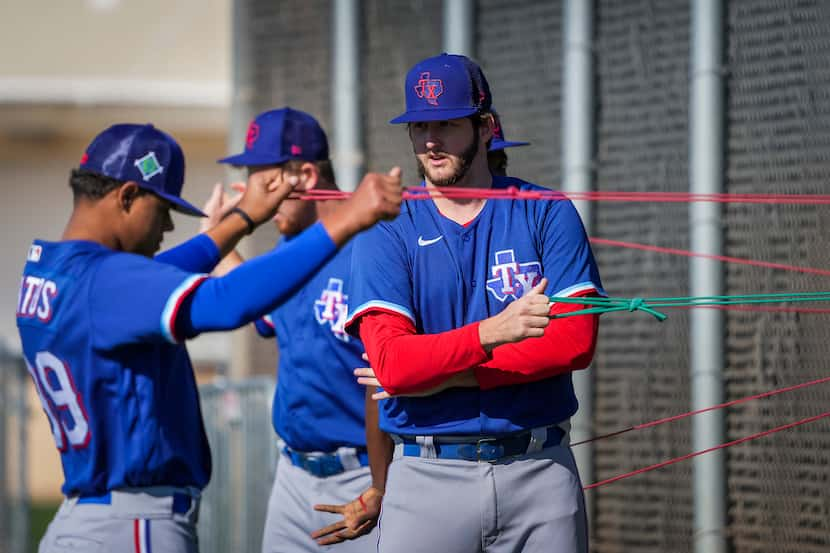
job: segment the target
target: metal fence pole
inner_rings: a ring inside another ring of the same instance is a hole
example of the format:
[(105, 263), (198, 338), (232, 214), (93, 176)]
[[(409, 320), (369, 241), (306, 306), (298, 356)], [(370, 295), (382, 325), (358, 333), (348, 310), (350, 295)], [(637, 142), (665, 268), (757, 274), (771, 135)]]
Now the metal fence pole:
[(362, 91), (360, 43), (361, 31), (361, 2), (357, 0), (338, 0), (332, 3), (333, 29), (332, 45), (333, 71), (332, 101), (334, 125), (334, 150), (332, 158), (339, 187), (343, 190), (353, 191), (361, 180), (364, 168), (363, 127), (363, 115), (361, 111), (361, 95)]
[[(725, 90), (722, 66), (724, 54), (724, 7), (721, 0), (695, 0), (692, 4), (692, 19), (690, 119), (690, 192), (696, 194), (711, 194), (724, 192)], [(724, 313), (718, 310), (698, 309), (690, 312), (690, 339), (692, 398), (692, 409), (698, 409), (720, 403), (724, 400)], [(719, 451), (693, 459), (694, 501), (694, 550), (698, 553), (725, 553), (727, 546), (725, 533), (726, 515), (726, 479), (725, 452)], [(723, 255), (723, 233), (720, 203), (690, 203), (689, 212), (692, 251), (712, 255)], [(724, 278), (722, 265), (714, 260), (695, 258), (690, 260), (690, 286), (692, 296), (715, 296), (724, 294)], [(694, 450), (701, 450), (723, 442), (725, 435), (724, 411), (714, 411), (695, 417), (692, 423)]]
[(449, 53), (464, 55), (471, 58), (475, 57), (475, 3), (471, 0), (443, 0), (443, 49)]
[[(593, 0), (567, 0), (563, 7), (563, 21), (562, 116), (562, 189), (568, 192), (588, 192), (593, 189), (594, 115), (594, 98), (593, 27), (594, 13)], [(572, 439), (577, 442), (594, 436), (593, 416), (594, 392), (594, 372), (590, 369), (573, 373), (574, 388), (579, 402), (579, 410), (572, 419)], [(585, 482), (592, 482), (594, 478), (593, 444), (587, 444), (573, 450), (581, 479)], [(587, 232), (591, 234), (593, 212), (591, 202), (575, 200), (574, 204), (579, 213)], [(589, 492), (586, 496), (586, 510), (590, 524), (594, 511), (594, 494)]]
[[(254, 41), (251, 25), (253, 3), (249, 0), (232, 0), (231, 15), (231, 69), (232, 75), (231, 92), (230, 123), (227, 144), (228, 154), (236, 154), (245, 148), (249, 123), (256, 115), (254, 105), (255, 94)], [(251, 342), (252, 332), (248, 327), (234, 331), (231, 335), (232, 347), (230, 361), (229, 374), (233, 376), (241, 376), (251, 369), (253, 355)], [(237, 249), (246, 258), (253, 256), (252, 240), (245, 240), (238, 244)], [(226, 174), (231, 181), (245, 179), (247, 174), (243, 170), (227, 167)]]

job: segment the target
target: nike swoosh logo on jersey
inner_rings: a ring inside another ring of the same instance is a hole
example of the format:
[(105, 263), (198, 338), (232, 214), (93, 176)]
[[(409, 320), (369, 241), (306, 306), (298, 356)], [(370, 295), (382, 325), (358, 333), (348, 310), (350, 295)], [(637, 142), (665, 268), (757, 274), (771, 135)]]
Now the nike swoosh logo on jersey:
[(419, 236), (418, 241), (418, 245), (424, 247), (422, 246), (427, 246), (435, 243), (439, 241), (443, 238), (443, 235), (439, 235), (437, 238), (426, 240), (421, 236)]

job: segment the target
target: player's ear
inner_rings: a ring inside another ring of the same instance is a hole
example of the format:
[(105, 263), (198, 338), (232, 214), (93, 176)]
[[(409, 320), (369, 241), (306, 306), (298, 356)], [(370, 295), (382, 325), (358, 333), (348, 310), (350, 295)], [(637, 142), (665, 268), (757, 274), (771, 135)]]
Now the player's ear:
[(480, 133), (480, 137), (481, 141), (486, 143), (488, 140), (492, 139), (495, 133), (496, 124), (493, 115), (488, 113), (481, 116), (481, 124), (479, 125)]
[(319, 170), (315, 164), (310, 162), (304, 162), (300, 168), (300, 180), (302, 188), (307, 191), (316, 188), (320, 179), (320, 174)]
[(135, 200), (140, 194), (141, 190), (136, 182), (132, 181), (128, 181), (117, 189), (117, 204), (122, 211), (129, 212)]

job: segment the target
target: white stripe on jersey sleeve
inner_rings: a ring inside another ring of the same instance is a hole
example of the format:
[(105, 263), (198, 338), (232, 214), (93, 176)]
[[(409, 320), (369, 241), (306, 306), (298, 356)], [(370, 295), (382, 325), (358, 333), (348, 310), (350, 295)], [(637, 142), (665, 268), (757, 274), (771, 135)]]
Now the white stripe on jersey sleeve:
[(581, 293), (589, 291), (597, 291), (601, 296), (606, 296), (605, 292), (600, 292), (597, 286), (593, 282), (587, 281), (570, 286), (551, 295), (551, 296), (568, 297)]
[(165, 305), (161, 319), (161, 330), (163, 335), (170, 343), (177, 344), (182, 342), (174, 336), (173, 327), (181, 303), (198, 285), (208, 278), (208, 275), (199, 274), (190, 276), (186, 279), (172, 292)]
[(415, 320), (413, 314), (407, 309), (397, 304), (392, 303), (379, 300), (372, 300), (361, 305), (351, 314), (345, 324), (346, 328), (361, 316), (372, 310), (386, 311), (396, 313), (404, 316), (410, 320), (415, 325)]

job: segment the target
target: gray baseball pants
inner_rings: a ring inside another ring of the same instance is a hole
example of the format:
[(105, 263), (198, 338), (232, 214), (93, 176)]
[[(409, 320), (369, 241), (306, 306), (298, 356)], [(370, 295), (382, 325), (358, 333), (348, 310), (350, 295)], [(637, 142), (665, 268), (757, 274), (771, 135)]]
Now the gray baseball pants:
[(262, 553), (321, 553), (329, 550), (338, 553), (354, 553), (375, 552), (377, 542), (376, 529), (370, 533), (357, 539), (329, 546), (320, 546), (310, 536), (311, 532), (338, 521), (342, 516), (313, 510), (314, 504), (344, 504), (354, 500), (371, 485), (371, 475), (368, 467), (362, 467), (324, 478), (317, 477), (294, 465), (282, 458), (277, 467), (276, 475), (269, 502), (263, 538)]
[[(113, 552), (138, 553), (198, 553), (198, 542), (196, 528), (199, 501), (197, 491), (160, 486), (112, 491), (110, 503), (79, 503), (79, 497), (65, 499), (40, 542), (39, 553), (96, 553)], [(191, 497), (186, 512), (174, 512), (174, 497), (174, 492)]]
[(588, 553), (586, 516), (582, 488), (575, 461), (569, 447), (561, 445), (547, 448), (537, 452), (492, 463), (461, 460), (401, 456), (402, 445), (398, 445), (388, 474), (387, 485), (378, 530), (378, 553)]

